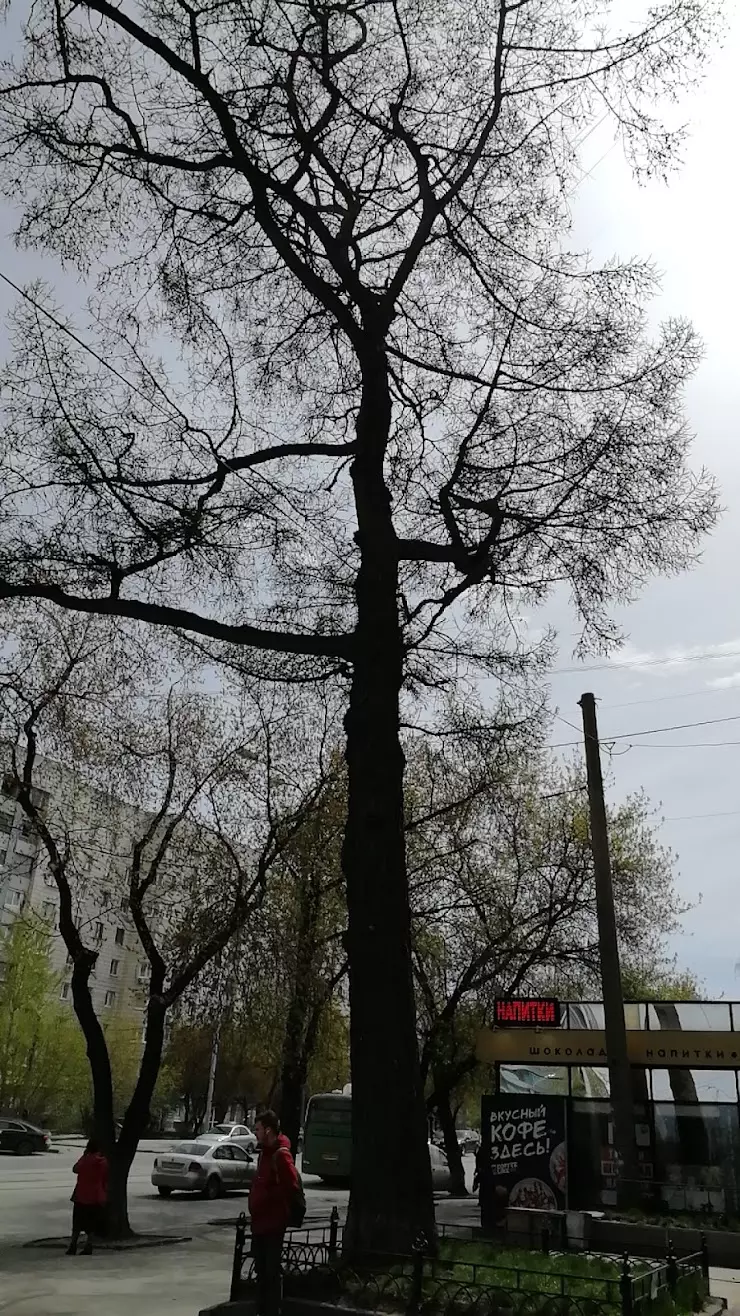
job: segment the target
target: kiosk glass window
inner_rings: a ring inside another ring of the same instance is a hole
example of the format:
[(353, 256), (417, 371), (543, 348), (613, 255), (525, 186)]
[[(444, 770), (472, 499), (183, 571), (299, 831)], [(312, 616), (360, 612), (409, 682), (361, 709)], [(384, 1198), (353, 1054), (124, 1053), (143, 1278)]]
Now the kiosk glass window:
[(699, 1104), (685, 1105), (657, 1102), (654, 1107), (655, 1135), (655, 1177), (661, 1185), (661, 1196), (669, 1210), (703, 1211), (736, 1213), (738, 1209), (737, 1183), (740, 1172), (740, 1129), (737, 1104)]
[[(567, 1015), (562, 1021), (569, 1029), (586, 1029), (605, 1030), (605, 1016), (603, 1002), (569, 1002), (567, 1009)], [(624, 1006), (625, 1027), (629, 1030), (637, 1030), (644, 1029), (646, 1025), (646, 1004), (637, 1002), (626, 1002)]]
[(573, 1067), (571, 1075), (571, 1093), (574, 1098), (582, 1098), (594, 1100), (609, 1099), (610, 1093), (609, 1070), (605, 1067), (583, 1065)]
[(504, 1093), (540, 1094), (545, 1095), (568, 1095), (568, 1071), (566, 1067), (541, 1065), (509, 1065), (501, 1064), (499, 1073), (500, 1091)]
[(603, 1030), (605, 1025), (603, 1002), (581, 1002), (577, 1003), (571, 1002), (568, 1006), (568, 1028), (573, 1029), (582, 1029)]
[(729, 1002), (688, 1002), (684, 1003), (664, 1002), (655, 1002), (648, 1005), (648, 1026), (650, 1030), (674, 1030), (700, 1032), (713, 1031), (731, 1031), (731, 1016)]
[(712, 1070), (672, 1067), (668, 1069), (655, 1069), (651, 1070), (652, 1099), (657, 1102), (668, 1102), (673, 1101), (679, 1104), (704, 1103), (735, 1103), (737, 1099), (736, 1071), (730, 1069), (722, 1070)]

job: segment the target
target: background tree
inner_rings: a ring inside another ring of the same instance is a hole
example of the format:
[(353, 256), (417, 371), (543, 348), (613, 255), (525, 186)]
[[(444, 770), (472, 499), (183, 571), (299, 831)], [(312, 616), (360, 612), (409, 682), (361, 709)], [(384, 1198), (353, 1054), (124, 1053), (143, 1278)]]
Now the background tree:
[(60, 978), (52, 972), (49, 959), (50, 927), (32, 913), (17, 918), (0, 936), (0, 1109), (21, 1114), (44, 1127), (63, 1128), (76, 1127), (81, 1109), (86, 1103), (89, 1081), (82, 1037), (69, 1009), (59, 1004)]
[[(277, 748), (261, 707), (251, 722), (234, 706), (226, 718), (201, 691), (157, 685), (163, 654), (147, 651), (131, 628), (112, 634), (109, 624), (74, 619), (47, 608), (31, 617), (6, 607), (6, 618), (16, 625), (0, 681), (0, 734), (9, 763), (5, 778), (39, 840), (59, 896), (59, 930), (72, 962), (72, 999), (85, 1041), (92, 1079), (94, 1128), (110, 1161), (108, 1225), (113, 1237), (130, 1233), (125, 1186), (140, 1136), (148, 1124), (162, 1057), (167, 1013), (225, 947), (261, 901), (270, 867), (314, 800), (294, 788), (299, 766), (286, 764), (278, 788), (274, 775)], [(122, 893), (149, 973), (142, 1001), (146, 1031), (120, 1133), (116, 1138), (112, 1041), (118, 1042), (122, 1088), (133, 1059), (116, 1035), (108, 1037), (95, 1006), (90, 981), (99, 955), (90, 922), (89, 899), (97, 883), (101, 897), (119, 909)], [(295, 759), (296, 724), (286, 754)], [(292, 792), (295, 803), (291, 813), (286, 806)]]
[[(16, 323), (18, 353), (6, 372), (0, 592), (187, 630), (215, 655), (246, 645), (251, 669), (273, 677), (346, 672), (348, 808), (344, 842), (352, 1031), (354, 1182), (346, 1242), (398, 1252), (434, 1223), (415, 1021), (399, 724), (400, 695), (515, 667), (527, 646), (509, 626), (512, 605), (539, 603), (553, 585), (567, 583), (587, 632), (604, 645), (614, 638), (606, 606), (627, 600), (650, 573), (686, 566), (716, 514), (711, 484), (689, 472), (681, 390), (699, 355), (690, 327), (673, 320), (648, 340), (645, 308), (656, 281), (649, 266), (617, 261), (600, 270), (566, 248), (570, 194), (579, 179), (579, 144), (608, 117), (637, 170), (664, 172), (677, 142), (656, 118), (655, 106), (700, 67), (715, 20), (711, 5), (665, 0), (640, 24), (548, 0), (377, 4), (374, 0), (234, 0), (210, 10), (157, 0), (145, 10), (104, 0), (47, 0), (28, 11), (19, 58), (5, 62), (0, 93), (5, 192), (22, 203), (18, 238), (100, 271), (87, 324), (95, 358), (32, 304)], [(378, 1136), (376, 1113), (382, 1103), (398, 1115)]]
[[(262, 918), (272, 920), (276, 955), (281, 961), (280, 981), (285, 1008), (277, 1101), (283, 1130), (296, 1149), (310, 1072), (343, 1073), (342, 1083), (348, 1082), (346, 1055), (342, 1064), (342, 1017), (335, 1004), (336, 991), (346, 976), (346, 901), (341, 864), (341, 847), (346, 817), (346, 782), (338, 763), (333, 776), (309, 817), (284, 850), (280, 862), (281, 880), (274, 885), (270, 907), (263, 906)], [(317, 1055), (321, 1042), (339, 1042), (339, 1056)]]
[(342, 1084), (348, 1081), (348, 1059), (343, 1049), (344, 1031), (336, 994), (347, 973), (345, 941), (347, 916), (340, 852), (346, 814), (346, 786), (340, 762), (331, 756), (323, 786), (315, 795), (312, 807), (276, 861), (267, 895), (250, 923), (250, 934), (230, 957), (225, 992), (213, 975), (202, 980), (196, 998), (189, 1004), (189, 1016), (196, 1021), (210, 1018), (212, 1035), (221, 1019), (216, 1092), (236, 1095), (239, 1072), (255, 1070), (248, 1084), (279, 1111), (283, 1130), (296, 1147), (310, 1075), (340, 1076)]
[[(491, 1021), (496, 996), (528, 991), (600, 997), (600, 971), (592, 860), (582, 766), (561, 766), (545, 751), (489, 757), (483, 768), (482, 789), (460, 809), (453, 804), (465, 781), (476, 775), (468, 754), (462, 759), (448, 748), (426, 760), (437, 784), (437, 814), (413, 837), (422, 877), (414, 896), (416, 978), (418, 985), (422, 1072), (426, 1079), (428, 1107), (441, 1124), (456, 1193), (465, 1194), (464, 1170), (456, 1136), (456, 1114), (477, 1074), (476, 1041), (479, 1030)], [(609, 817), (615, 899), (623, 960), (644, 974), (661, 975), (665, 961), (664, 943), (684, 909), (674, 890), (673, 856), (660, 845), (648, 800), (638, 794), (612, 810)], [(446, 791), (453, 807), (444, 808)]]

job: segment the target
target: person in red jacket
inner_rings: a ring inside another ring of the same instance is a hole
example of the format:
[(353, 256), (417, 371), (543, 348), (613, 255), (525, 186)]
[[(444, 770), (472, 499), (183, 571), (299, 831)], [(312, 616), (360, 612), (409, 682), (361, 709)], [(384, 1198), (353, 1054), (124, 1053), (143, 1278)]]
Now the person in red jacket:
[(107, 1199), (108, 1177), (108, 1163), (95, 1139), (90, 1139), (83, 1155), (72, 1168), (77, 1177), (77, 1182), (72, 1195), (73, 1209), (72, 1234), (67, 1255), (75, 1255), (80, 1234), (84, 1232), (86, 1239), (83, 1255), (90, 1255), (92, 1251), (92, 1235), (101, 1236), (103, 1232), (104, 1209)]
[(284, 1236), (289, 1221), (292, 1197), (298, 1186), (298, 1176), (291, 1152), (289, 1140), (281, 1134), (279, 1120), (273, 1111), (266, 1111), (257, 1117), (255, 1131), (260, 1150), (258, 1169), (250, 1191), (249, 1201), (252, 1239), (252, 1255), (257, 1281), (257, 1316), (279, 1316), (281, 1301), (281, 1258)]

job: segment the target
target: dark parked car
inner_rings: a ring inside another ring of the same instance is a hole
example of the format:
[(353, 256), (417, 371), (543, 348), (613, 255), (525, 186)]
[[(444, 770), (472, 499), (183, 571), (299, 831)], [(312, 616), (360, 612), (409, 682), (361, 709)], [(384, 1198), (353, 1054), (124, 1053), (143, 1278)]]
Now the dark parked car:
[(31, 1155), (35, 1152), (45, 1152), (49, 1149), (50, 1141), (50, 1135), (25, 1120), (15, 1116), (0, 1116), (0, 1151), (13, 1153), (20, 1156)]

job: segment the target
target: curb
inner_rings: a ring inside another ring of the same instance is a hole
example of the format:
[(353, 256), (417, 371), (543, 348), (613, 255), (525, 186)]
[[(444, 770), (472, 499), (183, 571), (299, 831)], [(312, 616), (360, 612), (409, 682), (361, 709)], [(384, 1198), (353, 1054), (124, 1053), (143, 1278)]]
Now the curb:
[[(155, 1248), (172, 1246), (192, 1241), (192, 1236), (150, 1236), (142, 1235), (126, 1240), (113, 1241), (109, 1242), (103, 1241), (98, 1243), (94, 1246), (93, 1253), (122, 1252), (146, 1248)], [(66, 1249), (69, 1245), (69, 1238), (50, 1238), (34, 1240), (22, 1244), (23, 1249), (46, 1249), (51, 1250)]]
[[(328, 1229), (330, 1221), (325, 1212), (318, 1216), (306, 1215), (302, 1225), (298, 1227), (297, 1232), (310, 1227), (314, 1228), (324, 1226)], [(239, 1222), (239, 1217), (209, 1218), (205, 1223), (210, 1226), (219, 1227), (228, 1227), (235, 1228)], [(245, 1211), (247, 1226), (251, 1220)]]

